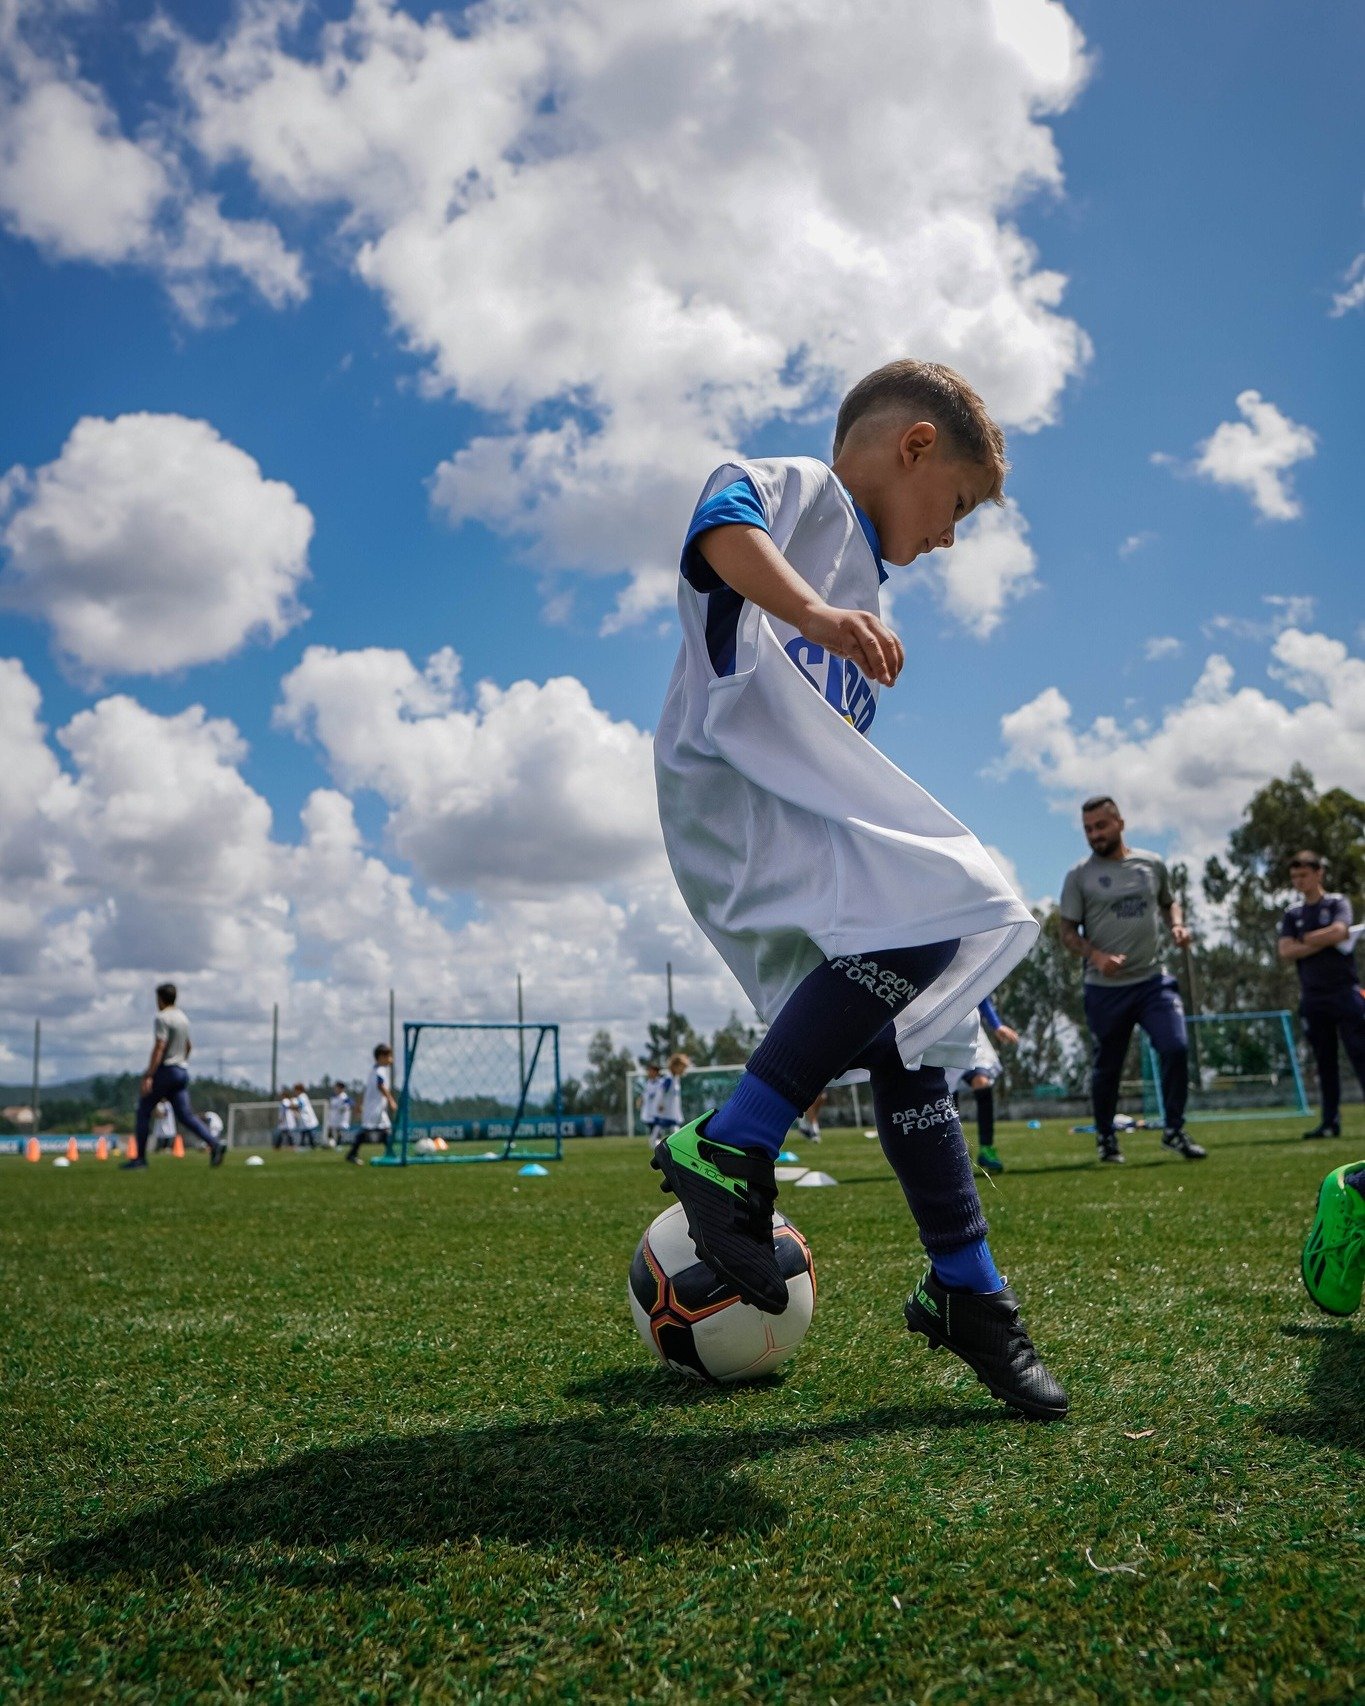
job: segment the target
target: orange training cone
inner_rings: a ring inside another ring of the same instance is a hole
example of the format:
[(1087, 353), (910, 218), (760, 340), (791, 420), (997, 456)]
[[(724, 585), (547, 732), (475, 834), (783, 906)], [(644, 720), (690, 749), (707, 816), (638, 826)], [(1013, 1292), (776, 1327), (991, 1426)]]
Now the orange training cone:
[(107, 1160), (109, 1151), (106, 1137), (102, 1134), (98, 1136), (95, 1148), (95, 1158), (98, 1162)]
[(40, 1144), (35, 1134), (27, 1139), (24, 1152), (25, 1160), (34, 1163), (39, 1162), (41, 1158)]
[(138, 1142), (136, 1135), (129, 1135), (127, 1142), (127, 1159), (136, 1161), (139, 1157)]
[(177, 1131), (172, 1144), (172, 1158), (184, 1158), (185, 1154), (185, 1148), (181, 1134)]
[(79, 1159), (79, 1152), (77, 1140), (73, 1134), (68, 1140), (65, 1153), (68, 1161), (74, 1163)]

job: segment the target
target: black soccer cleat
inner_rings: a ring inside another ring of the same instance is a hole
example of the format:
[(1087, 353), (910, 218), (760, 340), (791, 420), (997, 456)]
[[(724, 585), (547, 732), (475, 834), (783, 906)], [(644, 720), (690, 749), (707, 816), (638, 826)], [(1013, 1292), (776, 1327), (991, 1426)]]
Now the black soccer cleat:
[(776, 1194), (773, 1159), (759, 1150), (743, 1149), (707, 1139), (702, 1129), (711, 1116), (710, 1112), (662, 1140), (654, 1150), (650, 1165), (664, 1174), (663, 1190), (678, 1195), (698, 1257), (737, 1292), (742, 1300), (769, 1314), (783, 1314), (790, 1300), (774, 1246), (772, 1218)]
[(983, 1295), (948, 1291), (930, 1269), (906, 1300), (904, 1312), (908, 1331), (925, 1335), (931, 1350), (944, 1346), (964, 1361), (993, 1396), (1035, 1420), (1059, 1420), (1069, 1412), (1067, 1394), (1039, 1357), (1022, 1320), (1018, 1300), (1009, 1285), (995, 1293)]
[(1306, 1140), (1327, 1139), (1335, 1139), (1341, 1137), (1341, 1132), (1339, 1122), (1324, 1122), (1314, 1128), (1302, 1133), (1302, 1138)]
[(221, 1166), (227, 1154), (228, 1145), (225, 1139), (220, 1139), (214, 1145), (210, 1154), (210, 1167), (215, 1168)]
[(1178, 1154), (1187, 1160), (1198, 1160), (1206, 1158), (1207, 1152), (1205, 1148), (1192, 1140), (1183, 1129), (1164, 1132), (1161, 1141), (1161, 1146)]
[(1123, 1164), (1125, 1160), (1116, 1135), (1110, 1134), (1106, 1136), (1100, 1136), (1097, 1140), (1097, 1150), (1098, 1160), (1102, 1163)]

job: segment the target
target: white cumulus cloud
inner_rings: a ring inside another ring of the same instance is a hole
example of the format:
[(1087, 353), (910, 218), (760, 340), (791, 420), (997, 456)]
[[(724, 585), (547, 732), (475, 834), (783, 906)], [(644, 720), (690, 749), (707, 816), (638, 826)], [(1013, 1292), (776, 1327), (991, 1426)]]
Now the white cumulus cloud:
[(524, 542), (534, 567), (628, 577), (613, 623), (637, 619), (672, 596), (676, 537), (707, 470), (771, 417), (825, 415), (847, 382), (891, 357), (911, 353), (963, 367), (1005, 424), (1032, 429), (1054, 418), (1061, 389), (1089, 351), (1084, 333), (1058, 310), (1065, 280), (1042, 265), (1009, 216), (1024, 195), (1060, 189), (1063, 174), (1047, 117), (1071, 103), (1089, 71), (1079, 30), (1057, 0), (940, 0), (872, 11), (849, 0), (808, 0), (783, 10), (724, 0), (683, 7), (622, 6), (614, 0), (554, 0), (535, 8), (493, 0), (460, 15), (414, 17), (387, 0), (360, 0), (305, 45), (295, 36), (296, 7), (261, 1), (212, 41), (179, 40), (178, 72), (197, 148), (212, 162), (243, 161), (267, 198), (335, 216), (361, 277), (383, 296), (397, 332), (422, 360), (429, 389), (454, 392), (493, 416), (489, 429), (440, 465), (432, 481), (433, 502), (454, 521), (477, 518)]
[(252, 456), (223, 439), (208, 423), (175, 415), (132, 414), (109, 420), (87, 417), (77, 423), (57, 459), (12, 486), (12, 511), (0, 534), (9, 561), (0, 589), (5, 603), (48, 620), (60, 651), (96, 675), (163, 674), (228, 655), (254, 635), (276, 639), (306, 614), (297, 602), (313, 528), (312, 514), (286, 483), (265, 478)]
[(1174, 835), (1182, 849), (1199, 855), (1212, 850), (1237, 821), (1250, 795), (1269, 778), (1285, 775), (1295, 762), (1307, 766), (1322, 785), (1365, 791), (1365, 660), (1336, 638), (1293, 628), (1280, 632), (1272, 643), (1270, 673), (1298, 703), (1257, 686), (1236, 686), (1232, 665), (1220, 654), (1211, 655), (1184, 701), (1168, 709), (1155, 729), (1102, 715), (1086, 726), (1078, 720), (1068, 699), (1054, 685), (1001, 719), (1004, 754), (998, 769), (1033, 774), (1057, 811), (1070, 812), (1090, 793), (1114, 793), (1134, 831)]
[(1183, 642), (1173, 636), (1152, 636), (1147, 639), (1144, 645), (1144, 658), (1150, 662), (1160, 661), (1178, 656), (1183, 652)]
[(317, 646), (284, 678), (278, 723), (317, 740), (342, 787), (375, 791), (391, 808), (389, 831), (394, 845), (432, 885), (532, 896), (573, 884), (594, 885), (659, 871), (663, 855), (654, 795), (650, 737), (630, 724), (613, 720), (593, 704), (583, 684), (572, 676), (505, 687), (483, 681), (465, 703), (458, 702), (459, 660), (448, 650), (436, 653), (420, 671), (403, 652), (375, 648), (347, 653)]
[[(247, 747), (233, 724), (196, 708), (162, 717), (123, 694), (101, 699), (49, 736), (36, 686), (17, 661), (0, 659), (0, 967), (0, 1073), (13, 1068), (39, 1016), (51, 1071), (60, 1075), (139, 1067), (147, 1055), (155, 981), (173, 977), (195, 1022), (197, 1066), (266, 1080), (272, 1005), (280, 1005), (283, 1076), (359, 1075), (387, 1025), (387, 990), (396, 990), (400, 1018), (497, 1019), (513, 1016), (516, 975), (522, 973), (529, 1017), (562, 1022), (566, 1071), (580, 1070), (588, 1036), (602, 1024), (635, 1043), (664, 1008), (664, 962), (673, 962), (679, 1007), (710, 1028), (746, 1001), (687, 915), (637, 802), (653, 813), (651, 778), (640, 766), (640, 735), (551, 683), (523, 695), (520, 682), (457, 712), (458, 668), (448, 652), (419, 672), (399, 654), (360, 654), (361, 668), (345, 679), (377, 695), (370, 751), (321, 690), (346, 684), (314, 653), (291, 703), (352, 756), (336, 764), (367, 788), (382, 783), (391, 841), (406, 839), (444, 875), (467, 876), (469, 885), (450, 901), (366, 846), (348, 794), (324, 785), (308, 794), (297, 826), (276, 824), (267, 802), (243, 775)], [(449, 781), (474, 821), (467, 838), (436, 790)], [(627, 842), (609, 871), (591, 844), (598, 834)], [(508, 760), (507, 737), (541, 755)], [(482, 792), (473, 771), (486, 764), (499, 774)], [(511, 879), (485, 868), (500, 848)], [(569, 774), (557, 782), (549, 769), (567, 758)], [(449, 857), (436, 844), (447, 831), (456, 841)], [(411, 718), (407, 747), (395, 724)], [(591, 881), (575, 862), (593, 856)], [(304, 712), (303, 685), (319, 690)], [(523, 721), (502, 723), (505, 704)]]
[(1008, 503), (1003, 507), (992, 506), (977, 511), (969, 520), (950, 549), (938, 549), (910, 572), (912, 581), (928, 586), (943, 609), (966, 629), (985, 640), (1001, 625), (1008, 604), (1037, 589), (1036, 556), (1027, 538), (1027, 523), (1015, 505)]
[(1330, 312), (1332, 317), (1340, 317), (1365, 303), (1365, 252), (1356, 256), (1344, 275), (1341, 289), (1334, 295)]
[[(1263, 519), (1290, 520), (1299, 517), (1303, 507), (1294, 493), (1289, 472), (1297, 463), (1316, 455), (1317, 437), (1311, 429), (1290, 419), (1255, 389), (1246, 389), (1235, 398), (1242, 420), (1221, 423), (1207, 440), (1203, 441), (1187, 471), (1216, 484), (1244, 491)], [(1159, 463), (1172, 463), (1172, 459), (1159, 453), (1152, 458)]]
[(81, 75), (74, 56), (54, 34), (56, 19), (33, 7), (33, 30), (26, 34), (12, 5), (0, 5), (0, 223), (54, 258), (103, 264), (138, 264), (161, 274), (176, 305), (194, 322), (205, 320), (230, 279), (245, 281), (275, 307), (299, 300), (308, 293), (301, 263), (269, 221), (225, 217), (217, 197), (192, 185), (190, 171), (166, 132), (150, 125), (135, 138), (126, 135), (105, 92)]

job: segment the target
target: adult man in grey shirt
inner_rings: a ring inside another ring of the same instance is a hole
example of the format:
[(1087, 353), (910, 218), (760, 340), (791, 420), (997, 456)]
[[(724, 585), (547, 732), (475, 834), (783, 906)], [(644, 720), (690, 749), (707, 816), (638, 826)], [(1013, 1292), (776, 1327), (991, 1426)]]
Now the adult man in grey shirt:
[(137, 1155), (122, 1163), (124, 1168), (146, 1168), (150, 1144), (151, 1117), (159, 1101), (169, 1102), (178, 1123), (189, 1130), (209, 1151), (212, 1166), (220, 1165), (227, 1151), (227, 1142), (216, 1138), (190, 1107), (188, 1092), (189, 1075), (187, 1065), (192, 1048), (188, 1018), (177, 1005), (177, 989), (172, 983), (164, 983), (156, 989), (157, 1008), (152, 1051), (140, 1087), (141, 1093), (136, 1115)]
[(1086, 961), (1083, 1005), (1095, 1047), (1092, 1074), (1092, 1099), (1100, 1161), (1123, 1162), (1114, 1128), (1123, 1064), (1135, 1024), (1144, 1030), (1159, 1058), (1165, 1117), (1162, 1145), (1189, 1160), (1203, 1159), (1207, 1152), (1184, 1133), (1184, 1117), (1188, 1093), (1188, 1046), (1185, 1019), (1176, 980), (1164, 971), (1161, 920), (1164, 916), (1176, 947), (1184, 947), (1190, 939), (1164, 863), (1157, 854), (1130, 848), (1124, 840), (1124, 822), (1113, 799), (1106, 795), (1087, 799), (1082, 808), (1083, 828), (1092, 853), (1066, 873), (1059, 909), (1063, 945)]

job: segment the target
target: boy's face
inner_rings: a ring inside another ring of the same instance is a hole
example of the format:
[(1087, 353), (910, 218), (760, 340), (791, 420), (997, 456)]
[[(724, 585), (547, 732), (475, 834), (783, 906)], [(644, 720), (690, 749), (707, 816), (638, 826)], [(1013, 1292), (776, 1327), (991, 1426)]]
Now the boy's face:
[(897, 477), (887, 484), (876, 520), (885, 560), (902, 566), (935, 549), (953, 546), (956, 526), (989, 495), (992, 485), (992, 472), (983, 465), (950, 454), (946, 439), (929, 423), (922, 422), (902, 431), (896, 445)]

